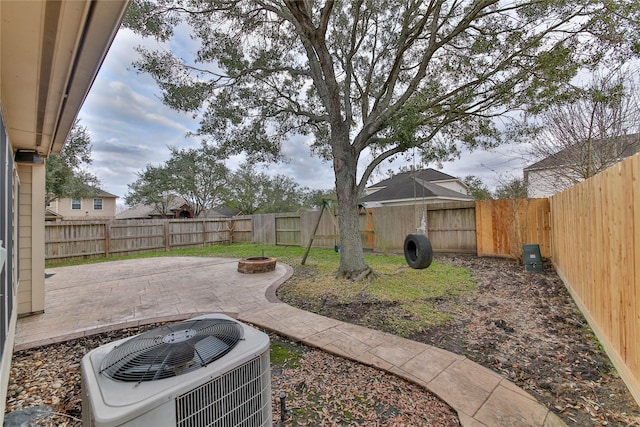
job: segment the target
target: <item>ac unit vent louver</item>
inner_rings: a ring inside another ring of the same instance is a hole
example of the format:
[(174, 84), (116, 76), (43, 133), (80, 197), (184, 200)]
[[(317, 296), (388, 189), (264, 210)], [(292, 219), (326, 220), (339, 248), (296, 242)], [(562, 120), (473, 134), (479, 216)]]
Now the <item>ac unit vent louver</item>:
[(164, 326), (130, 338), (105, 345), (89, 352), (82, 360), (83, 410), (83, 423), (87, 426), (145, 426), (218, 427), (271, 427), (271, 388), (269, 350), (269, 339), (267, 335), (221, 314), (211, 314), (186, 321)]
[(223, 356), (231, 350), (242, 337), (243, 330), (239, 323), (223, 319), (196, 319), (158, 328), (136, 336), (113, 349), (102, 362), (101, 372), (113, 379), (133, 382), (150, 381), (181, 375), (203, 367)]
[(264, 357), (255, 359), (181, 396), (176, 399), (176, 408), (178, 421), (177, 425), (181, 427), (188, 427), (209, 426), (214, 427), (241, 426), (265, 426), (263, 402), (255, 397), (262, 395), (264, 385), (270, 383), (269, 359)]

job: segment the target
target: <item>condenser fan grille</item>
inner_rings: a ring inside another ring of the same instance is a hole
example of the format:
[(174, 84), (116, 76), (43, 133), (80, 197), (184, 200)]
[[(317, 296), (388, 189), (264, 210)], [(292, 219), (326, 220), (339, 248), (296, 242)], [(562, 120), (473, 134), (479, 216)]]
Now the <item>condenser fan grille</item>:
[(100, 372), (113, 379), (130, 382), (152, 381), (176, 376), (196, 370), (224, 356), (243, 338), (243, 328), (239, 323), (229, 320), (228, 319), (196, 319), (160, 327), (136, 336), (115, 347), (102, 361)]

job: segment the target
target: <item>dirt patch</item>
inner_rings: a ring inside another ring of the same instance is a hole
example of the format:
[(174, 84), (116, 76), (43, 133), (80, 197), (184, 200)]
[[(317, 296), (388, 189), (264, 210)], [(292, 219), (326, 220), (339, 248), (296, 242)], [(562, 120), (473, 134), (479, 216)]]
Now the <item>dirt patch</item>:
[[(465, 256), (439, 256), (437, 260), (469, 268), (478, 284), (478, 291), (457, 296), (450, 296), (429, 300), (437, 309), (451, 316), (444, 326), (430, 327), (407, 337), (463, 355), (470, 359), (501, 374), (534, 396), (571, 426), (627, 426), (640, 425), (640, 409), (611, 364), (584, 318), (579, 311), (551, 265), (546, 263), (543, 273), (526, 272), (523, 266), (511, 260)], [(319, 304), (315, 301), (302, 301), (289, 291), (285, 283), (277, 295), (285, 302), (330, 317), (394, 333), (387, 320), (396, 307), (374, 300), (364, 294), (350, 304), (339, 304), (327, 298)], [(404, 316), (399, 310), (393, 315)]]

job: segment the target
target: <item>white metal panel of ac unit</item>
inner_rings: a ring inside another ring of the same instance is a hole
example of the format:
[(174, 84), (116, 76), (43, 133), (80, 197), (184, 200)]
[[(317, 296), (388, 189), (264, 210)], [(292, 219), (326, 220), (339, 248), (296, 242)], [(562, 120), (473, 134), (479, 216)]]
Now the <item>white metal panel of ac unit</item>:
[[(100, 370), (107, 355), (130, 339), (121, 340), (96, 348), (83, 357), (81, 364), (82, 372), (83, 399), (82, 406), (84, 425), (97, 427), (132, 426), (236, 427), (268, 427), (272, 426), (271, 413), (271, 385), (268, 335), (239, 322), (235, 322), (242, 326), (244, 336), (228, 353), (207, 365), (186, 373), (158, 380), (134, 382), (114, 380)], [(221, 314), (211, 314), (192, 319), (233, 319)]]

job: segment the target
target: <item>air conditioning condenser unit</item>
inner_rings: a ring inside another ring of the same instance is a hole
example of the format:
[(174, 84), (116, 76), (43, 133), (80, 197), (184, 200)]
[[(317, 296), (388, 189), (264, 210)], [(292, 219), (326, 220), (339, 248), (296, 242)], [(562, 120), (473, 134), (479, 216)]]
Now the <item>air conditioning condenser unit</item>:
[(81, 363), (83, 425), (101, 427), (123, 426), (240, 427), (272, 427), (269, 338), (266, 334), (221, 314), (210, 314), (181, 322), (165, 325), (132, 337), (107, 344), (91, 351), (84, 356)]

